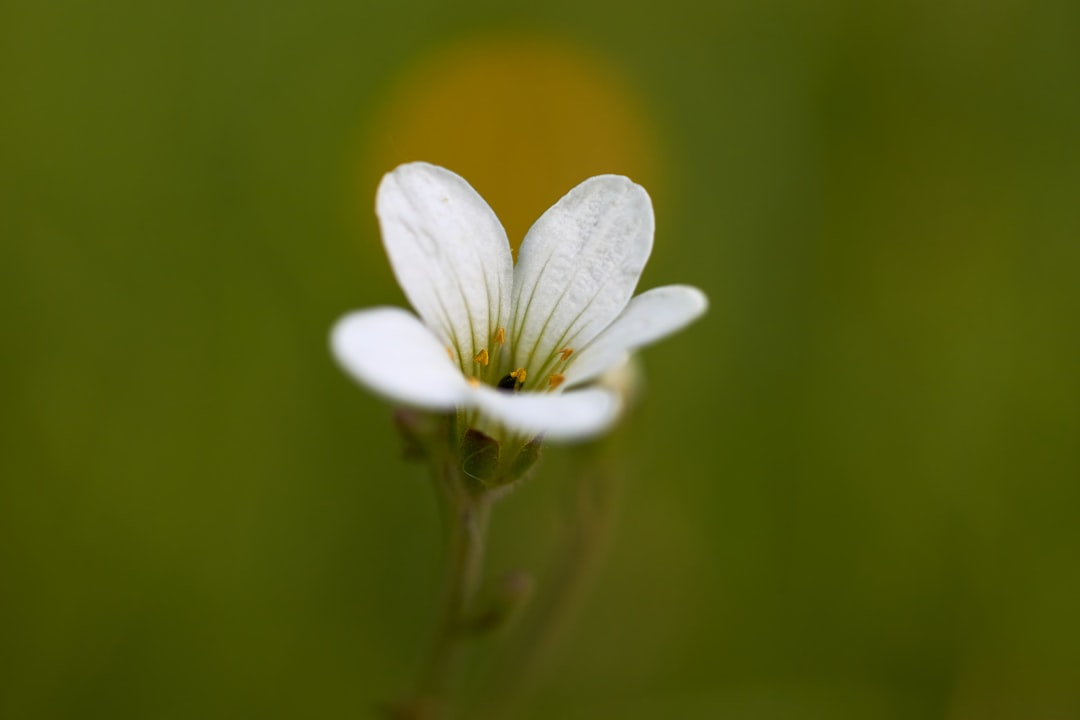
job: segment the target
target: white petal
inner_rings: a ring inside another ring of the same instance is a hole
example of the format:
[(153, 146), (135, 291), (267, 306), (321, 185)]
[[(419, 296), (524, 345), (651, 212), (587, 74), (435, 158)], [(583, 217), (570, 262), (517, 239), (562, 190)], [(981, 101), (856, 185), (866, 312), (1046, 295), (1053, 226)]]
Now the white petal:
[(331, 349), (338, 362), (351, 376), (376, 393), (392, 401), (427, 409), (448, 410), (454, 408), (467, 395), (468, 385), (442, 343), (417, 317), (400, 308), (382, 307), (352, 313), (339, 320), (331, 332)]
[(522, 245), (514, 272), (512, 333), (514, 364), (539, 373), (553, 354), (566, 347), (577, 348), (586, 344), (622, 311), (633, 292), (652, 247), (654, 224), (651, 202), (645, 190), (623, 176), (605, 175), (584, 181), (555, 204), (530, 229)]
[(615, 321), (571, 359), (571, 363), (565, 374), (567, 387), (593, 379), (618, 364), (633, 350), (645, 346), (681, 329), (705, 312), (708, 304), (705, 294), (696, 288), (682, 285), (672, 285), (652, 289), (633, 298)]
[(546, 439), (557, 440), (586, 439), (606, 430), (618, 417), (622, 407), (617, 394), (606, 389), (592, 388), (564, 393), (511, 393), (482, 386), (473, 390), (471, 403), (485, 415), (512, 431), (527, 435), (543, 434)]
[(399, 167), (384, 177), (377, 191), (376, 206), (384, 244), (397, 279), (412, 305), (443, 342), (456, 348), (462, 357), (471, 359), (480, 349), (489, 347), (491, 334), (508, 323), (512, 277), (512, 261), (505, 231), (489, 206), (464, 179), (446, 169), (425, 163), (411, 163)]

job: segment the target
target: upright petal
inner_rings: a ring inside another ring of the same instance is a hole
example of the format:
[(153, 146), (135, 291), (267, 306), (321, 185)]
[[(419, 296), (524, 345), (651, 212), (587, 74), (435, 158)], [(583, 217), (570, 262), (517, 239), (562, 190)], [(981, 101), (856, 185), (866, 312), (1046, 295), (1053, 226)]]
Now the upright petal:
[(565, 373), (567, 387), (594, 379), (623, 360), (629, 352), (652, 343), (681, 329), (706, 311), (708, 303), (703, 292), (691, 286), (671, 285), (652, 289), (632, 298), (620, 316), (590, 343), (574, 355)]
[(530, 229), (522, 245), (514, 273), (512, 330), (513, 364), (529, 368), (530, 372), (545, 367), (553, 354), (567, 347), (576, 348), (588, 343), (622, 311), (633, 292), (653, 245), (654, 220), (651, 202), (645, 190), (624, 176), (596, 176), (578, 185), (552, 207)]
[(606, 430), (617, 418), (621, 409), (621, 403), (617, 394), (607, 389), (591, 388), (565, 393), (509, 393), (484, 386), (472, 390), (471, 403), (486, 416), (513, 432), (525, 435), (542, 435), (549, 440), (574, 440), (592, 437)]
[(447, 354), (447, 349), (417, 317), (400, 308), (382, 307), (350, 313), (338, 321), (331, 332), (331, 349), (338, 362), (347, 373), (373, 391), (392, 401), (427, 409), (451, 410), (465, 398), (469, 388), (463, 376)]
[(492, 210), (474, 189), (461, 177), (440, 167), (418, 162), (400, 166), (384, 177), (377, 191), (376, 206), (384, 244), (397, 280), (414, 308), (445, 344), (453, 345), (461, 358), (471, 358), (490, 343), (491, 336), (508, 322), (512, 276), (512, 261), (506, 234)]

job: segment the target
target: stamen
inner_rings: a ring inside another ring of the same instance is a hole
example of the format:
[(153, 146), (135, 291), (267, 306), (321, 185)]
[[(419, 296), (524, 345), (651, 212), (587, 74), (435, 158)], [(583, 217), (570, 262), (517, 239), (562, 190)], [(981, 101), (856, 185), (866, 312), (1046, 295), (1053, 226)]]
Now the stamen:
[(486, 366), (489, 364), (489, 356), (488, 352), (486, 348), (483, 348), (474, 358), (474, 362)]
[(474, 377), (467, 377), (466, 382), (472, 387), (479, 387), (480, 383), (478, 379)]
[(501, 390), (514, 391), (520, 390), (525, 380), (526, 372), (524, 368), (520, 368), (501, 378), (496, 387)]
[(559, 387), (566, 379), (564, 375), (560, 374), (553, 374), (549, 376), (549, 389), (553, 390)]
[(501, 345), (505, 343), (505, 330), (503, 327), (499, 327), (497, 330), (493, 340), (494, 344)]
[(575, 351), (571, 348), (567, 347), (562, 349), (563, 350), (558, 351), (561, 357), (561, 361), (566, 362), (573, 353)]

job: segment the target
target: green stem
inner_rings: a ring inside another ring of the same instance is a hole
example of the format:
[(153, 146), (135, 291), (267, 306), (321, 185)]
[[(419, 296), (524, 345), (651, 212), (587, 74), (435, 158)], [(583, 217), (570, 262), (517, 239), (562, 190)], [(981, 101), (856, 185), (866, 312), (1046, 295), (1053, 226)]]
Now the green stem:
[(432, 468), (443, 511), (446, 534), (446, 574), (440, 619), (432, 649), (419, 682), (415, 699), (405, 706), (405, 717), (412, 719), (437, 720), (449, 716), (452, 708), (452, 698), (464, 645), (470, 634), (470, 620), (473, 615), (473, 602), (482, 574), (491, 501), (490, 496), (469, 479), (463, 472), (454, 422), (450, 422), (442, 441), (434, 443), (429, 447)]
[(467, 638), (471, 606), (482, 571), (490, 506), (486, 496), (462, 492), (451, 498), (446, 509), (447, 521), (448, 570), (441, 619), (434, 646), (420, 686), (421, 694), (426, 697), (445, 700), (452, 686), (463, 642)]

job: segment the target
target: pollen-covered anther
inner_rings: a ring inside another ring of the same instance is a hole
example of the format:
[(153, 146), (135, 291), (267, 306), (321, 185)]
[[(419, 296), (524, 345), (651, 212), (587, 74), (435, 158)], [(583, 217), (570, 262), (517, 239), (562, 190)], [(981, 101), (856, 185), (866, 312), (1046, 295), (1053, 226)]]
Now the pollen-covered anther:
[(553, 390), (557, 388), (565, 382), (565, 376), (561, 374), (553, 374), (549, 376), (549, 389)]
[(505, 330), (503, 327), (499, 327), (496, 332), (493, 341), (494, 344), (502, 345), (505, 344)]
[(521, 389), (526, 377), (526, 371), (523, 367), (518, 369), (506, 375), (497, 383), (496, 387), (501, 390), (515, 392)]
[(474, 362), (484, 366), (487, 366), (489, 363), (489, 355), (488, 350), (485, 348), (476, 354), (474, 358)]
[(575, 351), (571, 348), (568, 347), (558, 351), (562, 362), (566, 362)]
[(471, 376), (466, 378), (466, 382), (472, 387), (479, 387), (481, 383), (477, 378)]

